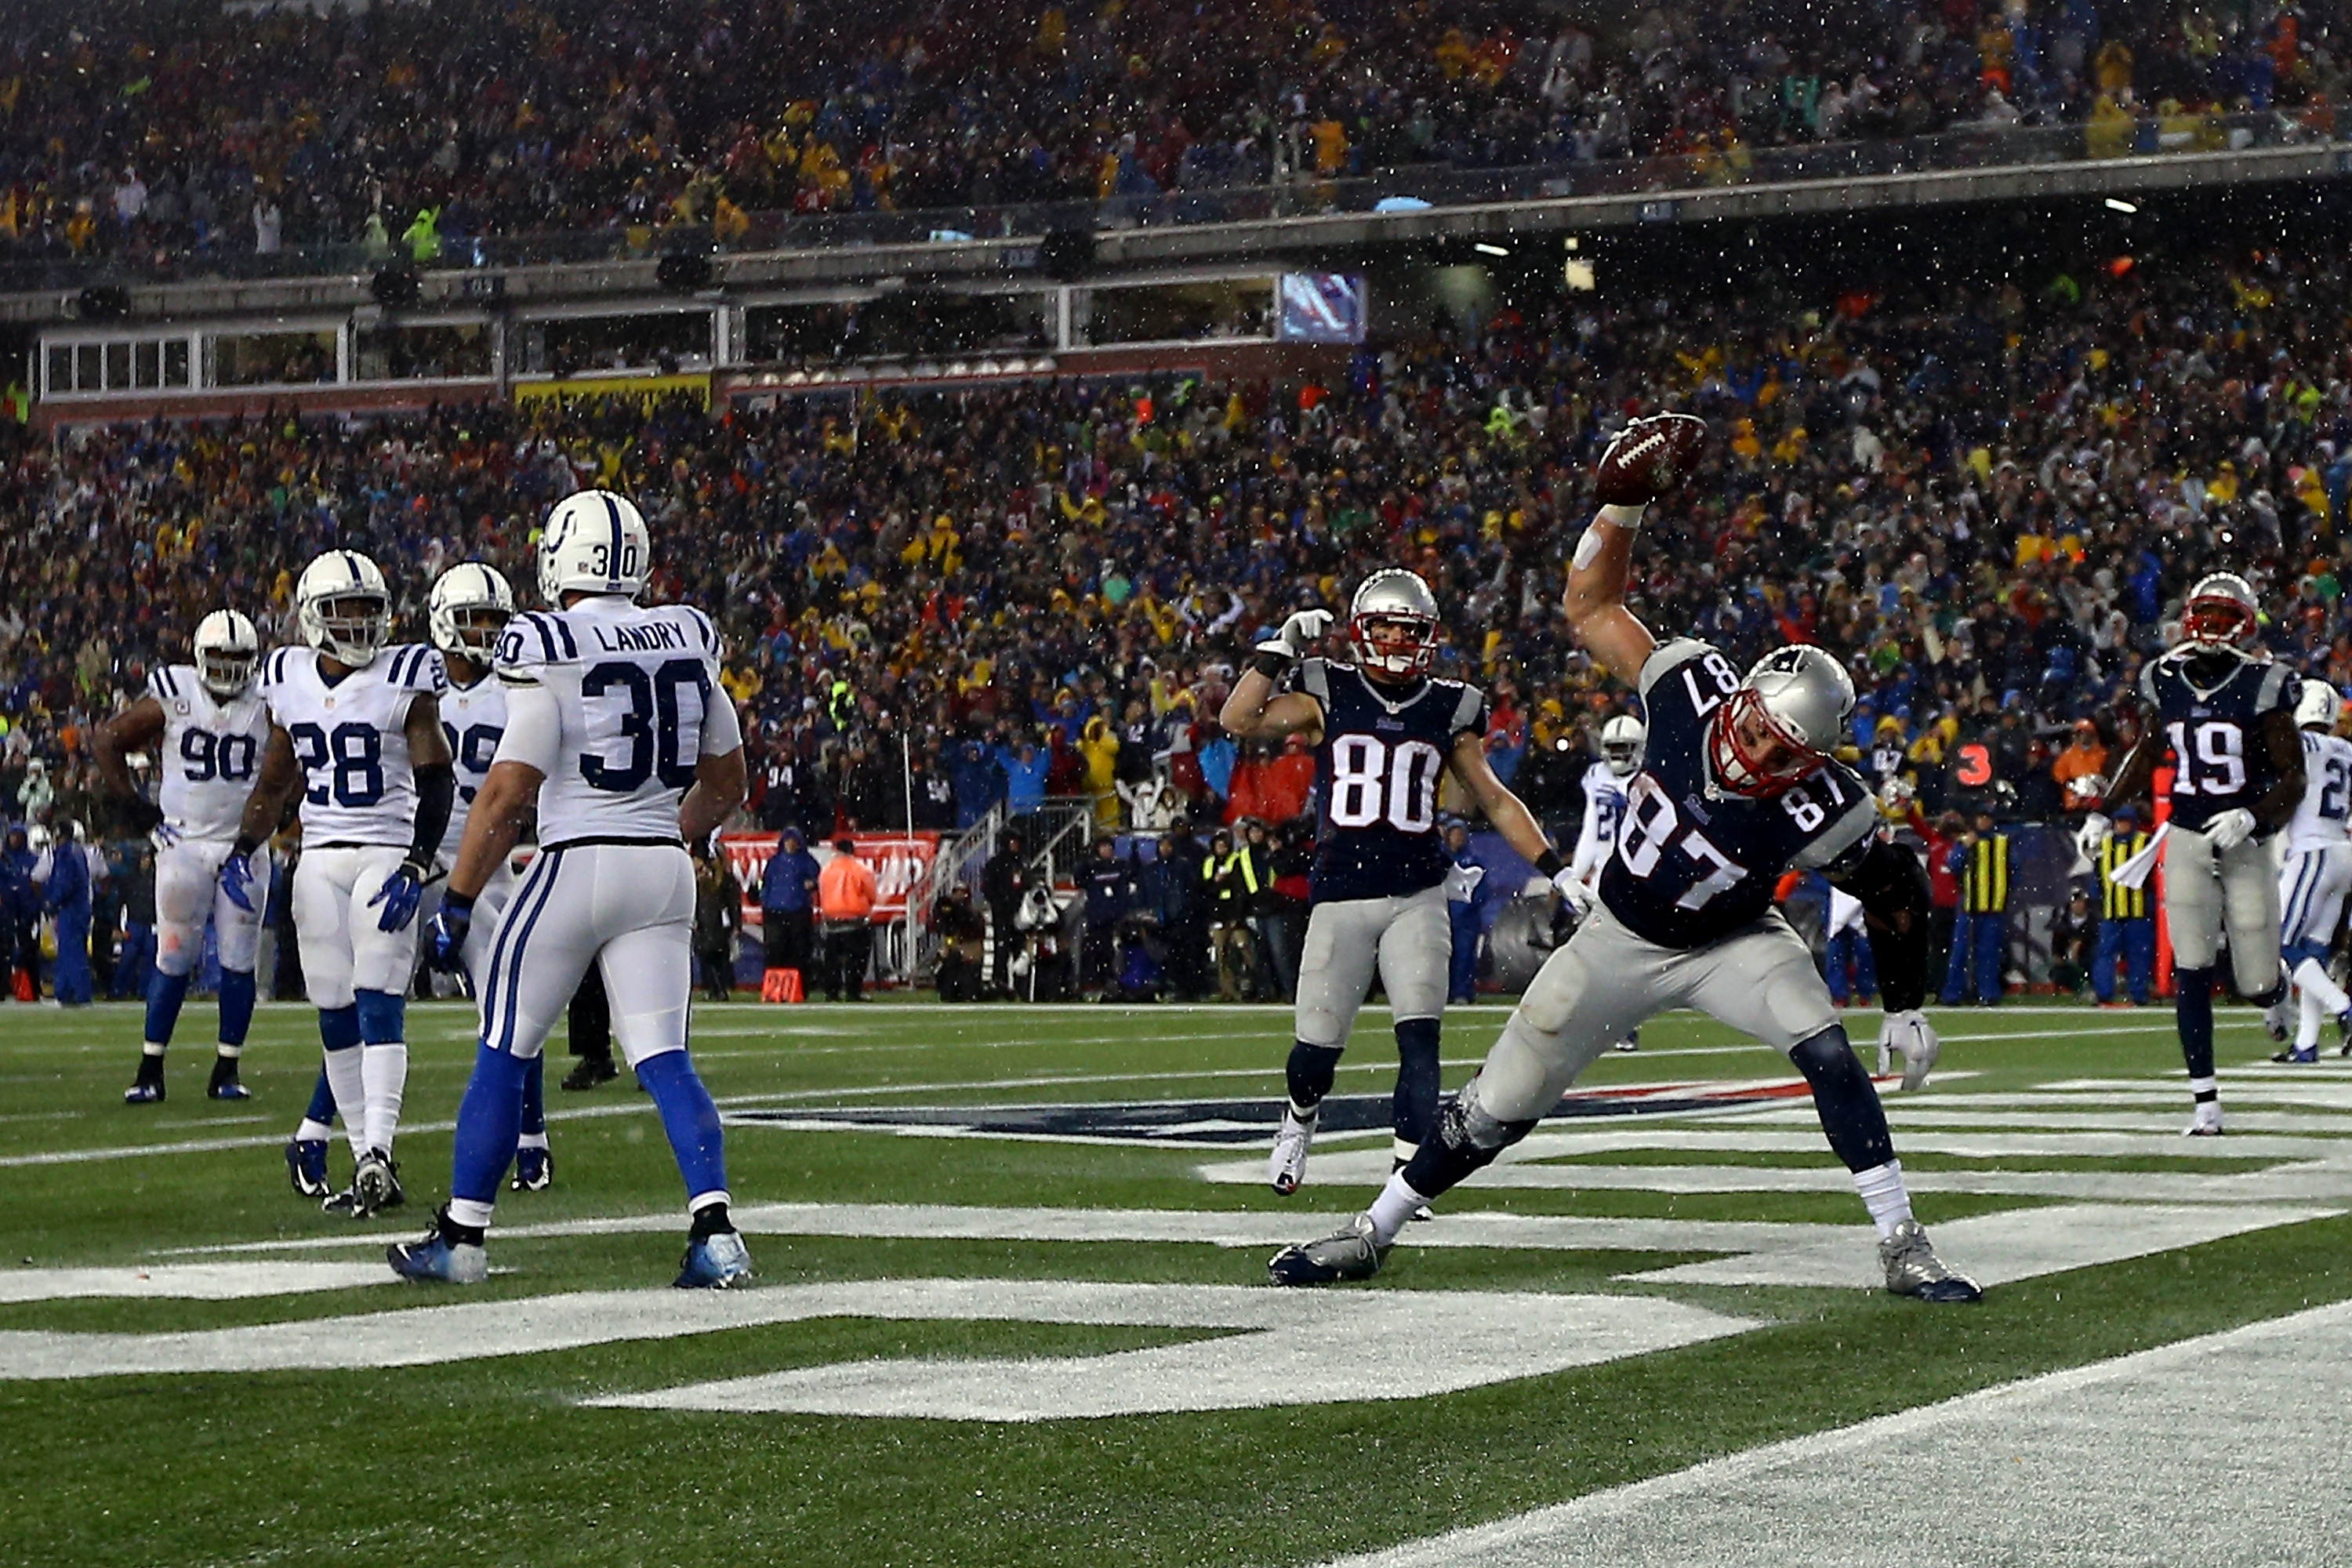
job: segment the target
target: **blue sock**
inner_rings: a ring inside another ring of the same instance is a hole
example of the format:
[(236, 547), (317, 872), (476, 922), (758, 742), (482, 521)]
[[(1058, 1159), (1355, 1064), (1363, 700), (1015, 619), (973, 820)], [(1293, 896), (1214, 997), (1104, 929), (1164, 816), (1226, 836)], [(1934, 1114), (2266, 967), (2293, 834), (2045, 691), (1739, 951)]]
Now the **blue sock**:
[(192, 975), (169, 975), (158, 968), (150, 974), (146, 994), (145, 1040), (159, 1045), (168, 1045), (172, 1039), (191, 981)]
[(355, 1005), (338, 1009), (320, 1009), (319, 1016), (320, 1033), (324, 1048), (331, 1052), (360, 1047), (362, 1037), (359, 1011)]
[(1418, 1145), (1435, 1132), (1441, 1101), (1440, 1021), (1433, 1018), (1399, 1020), (1393, 1026), (1401, 1061), (1392, 1100), (1392, 1129), (1395, 1139), (1402, 1143)]
[(519, 1139), (524, 1086), (530, 1064), (509, 1053), (480, 1043), (474, 1069), (458, 1109), (455, 1136), (451, 1197), (488, 1205), (494, 1202), (500, 1180), (514, 1157)]
[(2210, 968), (2176, 968), (2176, 1021), (2188, 1076), (2192, 1079), (2210, 1079), (2214, 1075), (2212, 994), (2215, 970)]
[(719, 1113), (686, 1050), (672, 1050), (650, 1057), (636, 1065), (636, 1077), (656, 1104), (690, 1198), (727, 1190), (722, 1132)]
[(219, 1013), (219, 1043), (240, 1047), (246, 1041), (256, 1005), (257, 985), (254, 973), (223, 970), (218, 993)]
[(355, 992), (355, 1008), (361, 1039), (371, 1045), (404, 1043), (405, 996), (381, 991), (362, 989)]
[(528, 1059), (522, 1087), (520, 1132), (543, 1135), (546, 1130), (543, 1090), (544, 1078), (544, 1056), (543, 1052)]
[(337, 1115), (337, 1110), (328, 1076), (322, 1064), (315, 1082), (314, 1089), (306, 1115), (306, 1120), (325, 1127), (331, 1127)]

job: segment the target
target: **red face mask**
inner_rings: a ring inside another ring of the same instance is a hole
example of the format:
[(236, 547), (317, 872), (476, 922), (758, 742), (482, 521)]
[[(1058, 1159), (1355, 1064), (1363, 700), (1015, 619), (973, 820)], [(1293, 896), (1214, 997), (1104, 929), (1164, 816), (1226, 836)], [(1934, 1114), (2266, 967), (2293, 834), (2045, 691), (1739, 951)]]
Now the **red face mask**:
[(1728, 793), (1752, 798), (1765, 798), (1785, 792), (1822, 767), (1828, 758), (1778, 724), (1752, 689), (1742, 688), (1717, 710), (1708, 733), (1709, 760), (1717, 783)]
[(1424, 671), (1434, 657), (1436, 626), (1433, 621), (1409, 616), (1383, 615), (1360, 616), (1351, 625), (1350, 633), (1360, 661), (1372, 672), (1400, 678), (1417, 676)]

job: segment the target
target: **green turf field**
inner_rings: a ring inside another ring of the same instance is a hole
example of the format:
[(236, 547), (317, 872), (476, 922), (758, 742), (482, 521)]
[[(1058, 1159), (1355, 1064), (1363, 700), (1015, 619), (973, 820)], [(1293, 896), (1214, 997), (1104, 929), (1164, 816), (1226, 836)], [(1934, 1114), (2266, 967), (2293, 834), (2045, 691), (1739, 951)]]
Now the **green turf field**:
[[(957, 1008), (883, 1003), (861, 1007), (704, 1007), (696, 1019), (701, 1070), (729, 1117), (730, 1182), (761, 1281), (724, 1298), (667, 1290), (682, 1242), (681, 1193), (656, 1117), (628, 1081), (551, 1099), (555, 1189), (503, 1198), (488, 1285), (463, 1293), (374, 1281), (383, 1243), (419, 1228), (447, 1185), (449, 1126), (472, 1052), (470, 1010), (414, 1008), (403, 1213), (368, 1224), (331, 1218), (288, 1191), (280, 1151), (316, 1071), (309, 1014), (265, 1006), (247, 1058), (247, 1105), (206, 1103), (202, 1045), (175, 1051), (169, 1104), (125, 1109), (139, 1016), (129, 1007), (0, 1011), (0, 1563), (1303, 1563), (1396, 1543), (1960, 1393), (2352, 1297), (2352, 1062), (2277, 1069), (2250, 1010), (2225, 1012), (2221, 1035), (2229, 1138), (2191, 1142), (2168, 1014), (2048, 1009), (1944, 1012), (1945, 1064), (1928, 1089), (1888, 1100), (1922, 1217), (1949, 1259), (1991, 1285), (1981, 1309), (1932, 1309), (1875, 1292), (1868, 1225), (1801, 1098), (1753, 1092), (1788, 1079), (1781, 1058), (1689, 1015), (1661, 1019), (1586, 1077), (1596, 1114), (1556, 1120), (1412, 1230), (1377, 1283), (1339, 1292), (1276, 1293), (1263, 1283), (1275, 1241), (1324, 1233), (1386, 1173), (1385, 1131), (1327, 1136), (1298, 1196), (1277, 1200), (1258, 1180), (1289, 1028), (1280, 1009)], [(1384, 1093), (1394, 1060), (1375, 1010), (1341, 1071), (1341, 1095)], [(1463, 1081), (1507, 1015), (1496, 1005), (1451, 1016), (1446, 1086)], [(201, 1042), (208, 1009), (191, 1005), (183, 1037)]]

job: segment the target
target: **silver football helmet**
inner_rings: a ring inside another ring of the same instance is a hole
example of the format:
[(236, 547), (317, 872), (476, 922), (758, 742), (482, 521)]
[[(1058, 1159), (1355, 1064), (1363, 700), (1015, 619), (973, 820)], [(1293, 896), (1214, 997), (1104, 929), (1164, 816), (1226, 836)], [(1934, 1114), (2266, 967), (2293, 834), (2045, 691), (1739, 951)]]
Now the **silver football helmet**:
[(1424, 674), (1436, 653), (1439, 616), (1437, 602), (1425, 581), (1412, 570), (1389, 567), (1373, 573), (1358, 587), (1349, 605), (1349, 633), (1360, 667), (1367, 671), (1399, 680)]
[(2301, 683), (2294, 710), (2294, 722), (2298, 728), (2329, 732), (2333, 731), (2342, 707), (2342, 699), (2336, 689), (2326, 680), (2307, 679)]
[(249, 617), (231, 608), (211, 611), (199, 623), (192, 639), (194, 661), (200, 683), (215, 697), (226, 702), (244, 693), (251, 685), (260, 656), (257, 628)]
[(389, 640), (392, 616), (388, 587), (383, 573), (368, 556), (351, 550), (332, 550), (314, 559), (299, 575), (294, 593), (298, 627), (308, 645), (353, 668), (368, 666)]
[(1851, 678), (1836, 659), (1816, 647), (1792, 644), (1765, 656), (1749, 669), (1738, 689), (1713, 714), (1706, 739), (1713, 781), (1728, 794), (1766, 798), (1786, 791), (1825, 765), (1857, 703)]
[(2200, 580), (2188, 593), (2181, 619), (2181, 634), (2184, 643), (2201, 651), (2245, 653), (2259, 633), (2259, 609), (2253, 589), (2243, 577), (2232, 573), (2214, 573)]
[(428, 632), (432, 645), (446, 655), (458, 656), (486, 666), (490, 662), (499, 634), (516, 608), (510, 585), (499, 571), (481, 563), (467, 562), (449, 568), (436, 580), (428, 599)]
[(1639, 770), (1643, 759), (1646, 733), (1644, 725), (1632, 715), (1620, 715), (1608, 721), (1600, 731), (1600, 745), (1602, 760), (1612, 773), (1620, 778), (1629, 777)]
[(650, 570), (650, 534), (640, 510), (626, 498), (600, 489), (577, 492), (558, 504), (549, 515), (539, 544), (538, 573), (541, 597), (549, 607), (561, 607), (563, 592), (635, 596), (642, 592)]

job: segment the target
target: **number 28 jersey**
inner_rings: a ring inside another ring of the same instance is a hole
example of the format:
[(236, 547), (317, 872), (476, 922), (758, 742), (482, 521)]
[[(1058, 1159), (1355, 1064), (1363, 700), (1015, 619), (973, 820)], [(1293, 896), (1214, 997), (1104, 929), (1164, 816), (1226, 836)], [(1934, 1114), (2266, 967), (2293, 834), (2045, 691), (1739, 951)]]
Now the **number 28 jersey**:
[(508, 691), (507, 728), (496, 757), (524, 763), (545, 775), (539, 797), (538, 841), (549, 848), (588, 841), (677, 844), (678, 806), (703, 756), (723, 756), (742, 745), (733, 704), (719, 689), (719, 637), (708, 616), (686, 605), (643, 606), (616, 595), (596, 595), (567, 610), (523, 614), (509, 620), (499, 644), (495, 668)]
[(1450, 865), (1436, 825), (1439, 780), (1459, 736), (1484, 732), (1486, 700), (1477, 689), (1454, 681), (1427, 678), (1390, 696), (1355, 668), (1312, 658), (1299, 664), (1292, 688), (1314, 700), (1323, 711), (1323, 734), (1317, 756), (1321, 828), (1310, 883), (1314, 903), (1410, 895), (1442, 882)]
[(159, 810), (184, 839), (225, 842), (236, 839), (268, 730), (268, 711), (260, 695), (249, 689), (224, 703), (204, 686), (194, 667), (181, 665), (158, 668), (150, 675), (147, 690), (161, 707), (165, 725), (158, 750)]
[(1626, 813), (1600, 887), (1601, 900), (1619, 921), (1647, 942), (1679, 951), (1706, 945), (1754, 922), (1769, 911), (1779, 879), (1787, 868), (1833, 868), (1868, 840), (1878, 824), (1875, 799), (1854, 772), (1834, 760), (1800, 784), (1770, 797), (1751, 798), (1716, 790), (1710, 781), (1706, 740), (1711, 716), (1739, 686), (1741, 675), (1718, 650), (1695, 639), (1675, 639), (1656, 648), (1638, 677), (1648, 725), (1643, 767), (1628, 783)]
[(2176, 649), (2150, 662), (2142, 671), (2141, 696), (2154, 711), (2175, 759), (2169, 819), (2176, 827), (2200, 831), (2216, 816), (2232, 808), (2252, 808), (2278, 781), (2260, 730), (2265, 714), (2293, 705), (2299, 683), (2285, 665), (2237, 658), (2219, 686), (2205, 689), (2191, 681), (2189, 665), (2199, 656), (2188, 649)]
[(439, 659), (430, 647), (420, 645), (387, 646), (370, 664), (331, 680), (320, 671), (317, 649), (289, 647), (276, 650), (263, 661), (260, 691), (275, 724), (287, 731), (305, 779), (300, 817), (305, 846), (409, 846), (418, 798), (404, 728), (411, 705), (420, 697), (436, 697), (446, 680)]

